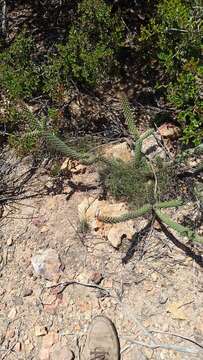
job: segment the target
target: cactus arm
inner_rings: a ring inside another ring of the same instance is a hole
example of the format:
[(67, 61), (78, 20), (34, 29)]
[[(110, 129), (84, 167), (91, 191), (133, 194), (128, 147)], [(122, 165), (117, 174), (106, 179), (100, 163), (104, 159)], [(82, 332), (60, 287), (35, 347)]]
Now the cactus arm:
[(150, 129), (148, 130), (142, 134), (139, 138), (135, 143), (135, 163), (138, 164), (139, 164), (140, 161), (142, 156), (142, 152), (141, 151), (142, 147), (142, 143), (144, 139), (151, 135), (154, 131), (153, 129)]
[(144, 215), (151, 210), (152, 210), (152, 206), (149, 204), (147, 204), (143, 206), (136, 211), (129, 212), (117, 217), (99, 216), (98, 215), (98, 220), (103, 222), (105, 223), (109, 223), (114, 224), (127, 221), (133, 219), (140, 217)]
[(164, 208), (179, 207), (183, 205), (184, 205), (184, 201), (181, 199), (175, 199), (171, 200), (162, 202), (157, 202), (154, 207), (155, 208), (160, 209)]
[(195, 242), (198, 242), (203, 243), (203, 237), (202, 237), (197, 234), (192, 230), (189, 228), (182, 225), (178, 224), (170, 218), (170, 217), (159, 210), (155, 208), (154, 211), (156, 215), (160, 220), (171, 228), (176, 231), (182, 236), (187, 236), (189, 240), (191, 240)]
[(123, 96), (122, 101), (122, 106), (123, 112), (127, 125), (129, 131), (132, 136), (134, 141), (136, 141), (139, 137), (139, 133), (135, 125), (134, 120), (134, 115), (133, 111), (130, 106), (128, 99), (126, 96)]

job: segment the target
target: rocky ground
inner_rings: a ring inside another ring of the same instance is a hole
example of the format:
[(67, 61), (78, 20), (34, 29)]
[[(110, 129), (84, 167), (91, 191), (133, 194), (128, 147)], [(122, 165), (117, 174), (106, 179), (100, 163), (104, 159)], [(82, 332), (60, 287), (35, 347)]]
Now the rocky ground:
[[(65, 174), (60, 193), (53, 191), (53, 184), (48, 174), (41, 169), (28, 186), (35, 190), (41, 187), (48, 189), (46, 194), (9, 203), (5, 208), (1, 220), (0, 267), (0, 359), (9, 359), (69, 360), (75, 358), (80, 360), (88, 326), (92, 318), (96, 315), (103, 314), (111, 318), (117, 328), (121, 344), (121, 356), (123, 360), (168, 359), (203, 359), (203, 316), (202, 247), (198, 245), (193, 247), (184, 239), (166, 236), (157, 222), (146, 231), (147, 220), (143, 218), (125, 225), (103, 227), (97, 223), (95, 215), (98, 210), (104, 210), (111, 213), (120, 212), (126, 205), (100, 201), (96, 169), (75, 166), (71, 181), (78, 185), (74, 190)], [(196, 204), (191, 203), (183, 209), (169, 211), (174, 219), (179, 219), (187, 214), (191, 219), (196, 216), (199, 210)], [(91, 229), (82, 220), (85, 212)], [(135, 233), (141, 231), (138, 237), (133, 236), (133, 228)], [(63, 166), (66, 169), (68, 162)]]

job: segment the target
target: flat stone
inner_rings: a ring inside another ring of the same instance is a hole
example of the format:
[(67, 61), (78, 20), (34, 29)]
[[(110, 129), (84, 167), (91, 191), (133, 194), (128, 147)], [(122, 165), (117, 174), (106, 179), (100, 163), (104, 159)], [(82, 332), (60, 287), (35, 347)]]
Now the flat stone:
[(121, 245), (122, 241), (123, 238), (127, 238), (130, 241), (135, 233), (134, 224), (132, 220), (130, 220), (124, 223), (119, 223), (112, 226), (107, 235), (108, 240), (114, 248), (117, 248)]
[(40, 275), (47, 280), (53, 281), (57, 282), (61, 274), (61, 262), (57, 253), (54, 249), (47, 249), (43, 251), (42, 251), (38, 254), (32, 257), (31, 261), (36, 274)]
[(129, 162), (130, 161), (134, 158), (133, 153), (130, 148), (128, 144), (125, 142), (121, 142), (123, 143), (115, 144), (109, 144), (105, 145), (102, 149), (102, 153), (106, 158), (111, 159), (119, 159), (125, 162)]

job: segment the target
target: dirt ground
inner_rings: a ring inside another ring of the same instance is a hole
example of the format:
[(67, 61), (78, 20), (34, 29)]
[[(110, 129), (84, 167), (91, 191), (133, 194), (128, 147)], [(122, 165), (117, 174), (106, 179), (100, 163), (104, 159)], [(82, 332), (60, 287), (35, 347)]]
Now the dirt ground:
[[(117, 250), (112, 247), (108, 240), (90, 231), (85, 234), (81, 232), (78, 214), (78, 206), (85, 197), (98, 197), (98, 189), (83, 191), (77, 190), (67, 199), (67, 187), (66, 180), (63, 185), (63, 193), (55, 195), (51, 194), (23, 200), (10, 204), (5, 210), (1, 220), (0, 267), (0, 358), (9, 360), (16, 359), (62, 360), (74, 358), (80, 359), (87, 329), (92, 318), (96, 315), (103, 314), (111, 318), (117, 328), (121, 344), (121, 356), (123, 360), (161, 359), (166, 360), (173, 359), (182, 360), (203, 359), (203, 288), (201, 247), (197, 247), (188, 254), (163, 233), (158, 226), (152, 227), (148, 233), (138, 240), (128, 261), (124, 261), (130, 242), (124, 239), (121, 247)], [(60, 258), (61, 264), (60, 280), (49, 281), (36, 273), (30, 261), (40, 250), (54, 249)], [(95, 174), (87, 172), (83, 175), (75, 175), (74, 181), (79, 181), (91, 185), (96, 185)], [(38, 181), (48, 183), (47, 175), (41, 175)], [(66, 284), (56, 286), (57, 282)], [(76, 284), (67, 284), (73, 280)], [(178, 239), (186, 244), (186, 240)]]

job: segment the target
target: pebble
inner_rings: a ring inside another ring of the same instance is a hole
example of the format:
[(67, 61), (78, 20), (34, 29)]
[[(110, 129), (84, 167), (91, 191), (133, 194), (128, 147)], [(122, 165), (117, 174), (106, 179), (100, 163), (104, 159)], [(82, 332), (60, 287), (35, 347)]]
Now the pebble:
[(43, 336), (47, 335), (47, 331), (46, 327), (45, 327), (38, 325), (35, 327), (35, 336), (40, 337), (38, 336)]
[(13, 329), (8, 329), (6, 333), (6, 337), (9, 338), (13, 338), (15, 335), (15, 330)]
[(16, 352), (20, 352), (22, 347), (21, 343), (19, 342), (17, 342), (14, 348), (14, 349)]
[(33, 294), (33, 290), (28, 288), (24, 290), (23, 293), (23, 297), (27, 297)]
[(159, 299), (160, 300), (158, 300), (160, 304), (165, 304), (167, 302), (168, 298), (165, 294), (160, 294)]
[(93, 272), (90, 277), (90, 281), (98, 285), (99, 284), (100, 284), (103, 279), (103, 275), (99, 272)]
[(156, 273), (152, 273), (151, 278), (153, 282), (157, 282), (158, 278), (158, 275)]
[(8, 316), (8, 317), (10, 320), (14, 320), (14, 319), (16, 316), (17, 312), (16, 308), (12, 308), (9, 313)]
[(7, 241), (7, 246), (12, 246), (13, 242), (13, 238), (11, 237), (9, 237)]

